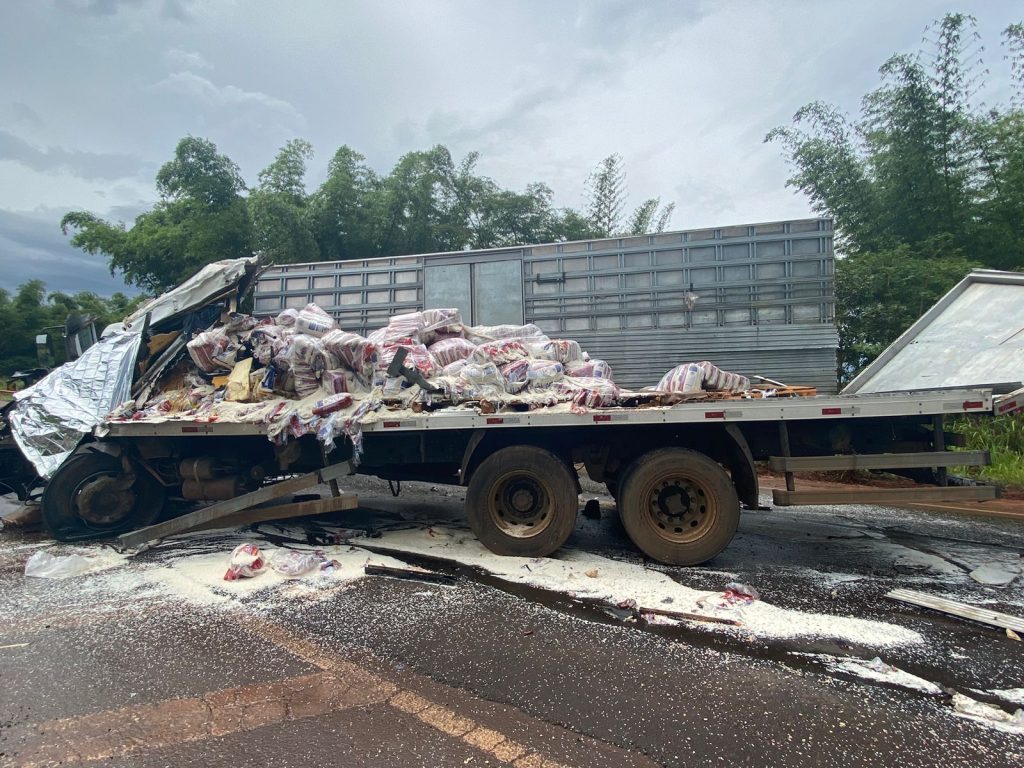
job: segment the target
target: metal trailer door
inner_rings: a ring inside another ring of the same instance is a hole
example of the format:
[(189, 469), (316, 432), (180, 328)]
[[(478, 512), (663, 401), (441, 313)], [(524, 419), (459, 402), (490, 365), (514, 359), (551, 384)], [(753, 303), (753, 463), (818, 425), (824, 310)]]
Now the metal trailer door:
[(488, 325), (511, 324), (519, 325), (523, 323), (523, 294), (522, 263), (520, 259), (471, 263), (443, 264), (424, 266), (424, 303), (426, 308), (449, 307), (459, 308), (464, 323), (470, 325)]

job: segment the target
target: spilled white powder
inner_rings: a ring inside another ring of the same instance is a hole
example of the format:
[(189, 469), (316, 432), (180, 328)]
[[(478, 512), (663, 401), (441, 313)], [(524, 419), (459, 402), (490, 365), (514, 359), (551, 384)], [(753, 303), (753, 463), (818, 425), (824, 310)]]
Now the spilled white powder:
[[(428, 530), (416, 529), (387, 532), (375, 539), (353, 539), (353, 543), (391, 552), (430, 556), (478, 568), (504, 580), (564, 593), (572, 597), (594, 599), (614, 603), (632, 600), (641, 608), (658, 608), (740, 620), (743, 631), (764, 638), (826, 637), (861, 645), (883, 648), (922, 643), (923, 639), (919, 633), (891, 623), (783, 609), (760, 600), (740, 608), (720, 607), (719, 593), (696, 590), (680, 584), (661, 572), (584, 552), (563, 550), (554, 557), (534, 558), (499, 556), (487, 550), (475, 537), (464, 531), (436, 527)], [(735, 632), (737, 628), (722, 624), (705, 623), (701, 625), (716, 631)], [(596, 570), (596, 578), (586, 575)]]

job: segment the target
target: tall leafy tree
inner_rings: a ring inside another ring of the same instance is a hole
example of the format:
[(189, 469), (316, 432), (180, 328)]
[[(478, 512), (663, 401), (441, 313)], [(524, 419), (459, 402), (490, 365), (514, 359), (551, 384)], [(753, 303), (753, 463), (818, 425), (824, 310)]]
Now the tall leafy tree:
[(601, 237), (607, 237), (619, 231), (626, 194), (625, 171), (622, 157), (616, 153), (603, 159), (589, 176), (586, 183), (587, 199), (587, 215)]
[[(808, 195), (815, 210), (834, 218), (842, 257), (837, 263), (837, 319), (840, 330), (841, 379), (853, 374), (900, 334), (921, 311), (940, 297), (974, 264), (1003, 269), (1024, 269), (1024, 231), (1012, 223), (1024, 220), (1024, 119), (1019, 104), (984, 111), (972, 101), (984, 81), (975, 18), (962, 14), (948, 14), (926, 30), (926, 47), (915, 55), (894, 55), (881, 66), (881, 85), (864, 97), (860, 117), (851, 121), (829, 105), (814, 101), (798, 111), (791, 126), (776, 128), (765, 139), (780, 142), (794, 172), (787, 183)], [(1018, 95), (1024, 78), (1022, 25), (1012, 25), (1003, 34)], [(890, 306), (886, 318), (865, 308)]]
[(314, 237), (305, 186), (306, 163), (313, 153), (312, 145), (302, 139), (294, 139), (284, 146), (270, 165), (259, 173), (257, 186), (248, 196), (248, 208), (253, 227), (253, 246), (266, 263), (281, 263), (315, 261), (320, 258), (320, 250)]
[(162, 199), (151, 210), (138, 216), (130, 230), (120, 223), (110, 223), (86, 211), (71, 211), (62, 218), (61, 226), (65, 234), (72, 233), (71, 244), (88, 252), (106, 254), (111, 271), (122, 271), (125, 281), (153, 292), (160, 292), (180, 282), (206, 264), (216, 260), (248, 255), (252, 250), (252, 228), (245, 200), (242, 196), (245, 186), (237, 166), (227, 157), (218, 153), (215, 145), (206, 139), (187, 137), (178, 142), (174, 158), (159, 169), (155, 182)]

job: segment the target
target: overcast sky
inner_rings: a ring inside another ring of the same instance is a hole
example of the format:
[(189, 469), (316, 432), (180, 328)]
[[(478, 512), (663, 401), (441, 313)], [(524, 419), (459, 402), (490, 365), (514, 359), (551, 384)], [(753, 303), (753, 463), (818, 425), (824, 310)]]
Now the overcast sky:
[(307, 180), (311, 189), (322, 180), (326, 163), (337, 147), (348, 143), (383, 173), (405, 152), (443, 142), (458, 159), (473, 149), (482, 153), (478, 170), (510, 188), (541, 180), (554, 188), (557, 205), (581, 206), (583, 181), (599, 159), (618, 151), (625, 160), (631, 204), (653, 195), (677, 202), (673, 230), (811, 216), (807, 201), (784, 186), (787, 170), (777, 146), (761, 142), (767, 130), (787, 122), (801, 105), (820, 98), (855, 113), (861, 96), (877, 84), (877, 68), (891, 53), (917, 50), (925, 24), (952, 9), (977, 15), (990, 74), (986, 102), (1005, 101), (1006, 69), (999, 48), (999, 30), (1024, 16), (1019, 2), (839, 1), (692, 2), (688, 0), (570, 1), (355, 1), (159, 0), (1, 0), (0, 5), (0, 287), (12, 289), (28, 278), (42, 277), (50, 290), (93, 290), (106, 295), (125, 286), (107, 273), (104, 260), (70, 248), (57, 223), (66, 210), (81, 209), (128, 223), (155, 201), (154, 174), (185, 134), (207, 137), (238, 164), (249, 183), (291, 137), (307, 138), (317, 151)]

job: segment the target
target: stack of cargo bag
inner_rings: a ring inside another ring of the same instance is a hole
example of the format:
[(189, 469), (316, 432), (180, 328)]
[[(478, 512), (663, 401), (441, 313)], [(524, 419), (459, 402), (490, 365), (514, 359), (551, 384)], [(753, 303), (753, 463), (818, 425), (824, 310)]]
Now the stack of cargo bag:
[(749, 390), (750, 382), (748, 378), (735, 373), (724, 371), (708, 361), (702, 361), (698, 363), (685, 363), (675, 367), (663, 376), (656, 388), (659, 391), (691, 395), (707, 391), (737, 393)]

